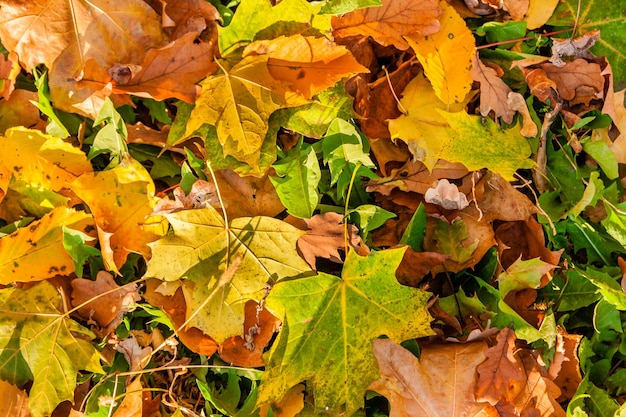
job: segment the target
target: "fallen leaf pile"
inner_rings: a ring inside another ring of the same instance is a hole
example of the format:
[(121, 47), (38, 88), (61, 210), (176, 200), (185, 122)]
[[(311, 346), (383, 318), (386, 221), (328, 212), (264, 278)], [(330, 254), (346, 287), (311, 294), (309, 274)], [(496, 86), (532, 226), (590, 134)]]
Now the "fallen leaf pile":
[(323, 0), (244, 0), (0, 1), (0, 414), (23, 417), (105, 416), (126, 417), (353, 415), (434, 416), (626, 416), (626, 197), (625, 16), (621, 2), (510, 0)]

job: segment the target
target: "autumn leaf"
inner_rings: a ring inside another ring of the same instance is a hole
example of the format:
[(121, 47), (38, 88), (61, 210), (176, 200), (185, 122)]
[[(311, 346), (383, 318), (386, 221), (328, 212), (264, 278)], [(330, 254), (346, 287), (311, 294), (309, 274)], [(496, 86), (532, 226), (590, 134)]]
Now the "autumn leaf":
[(40, 115), (38, 110), (32, 103), (32, 101), (37, 101), (37, 93), (30, 91), (19, 89), (14, 91), (8, 99), (0, 100), (0, 132), (4, 132), (9, 128), (21, 126), (28, 127), (33, 127), (40, 122)]
[(299, 34), (311, 34), (327, 32), (330, 28), (330, 16), (322, 16), (318, 15), (321, 5), (301, 0), (284, 0), (273, 6), (269, 0), (247, 0), (238, 6), (232, 21), (227, 27), (219, 29), (219, 48), (222, 56), (227, 56), (251, 42), (256, 40), (277, 38), (281, 35), (287, 36)]
[(398, 106), (403, 110), (403, 114), (397, 118), (389, 120), (389, 129), (392, 139), (406, 142), (410, 151), (416, 160), (422, 161), (429, 171), (433, 170), (439, 159), (438, 155), (442, 147), (454, 133), (441, 113), (436, 109), (452, 112), (463, 111), (465, 103), (447, 105), (438, 98), (429, 82), (420, 74), (411, 80), (402, 93), (402, 97)]
[(487, 116), (493, 110), (497, 118), (501, 116), (503, 121), (509, 124), (512, 123), (515, 112), (507, 106), (508, 94), (513, 91), (500, 77), (501, 75), (492, 67), (484, 64), (480, 59), (474, 57), (472, 65), (471, 75), (474, 80), (480, 83), (481, 88), (480, 101), (480, 111), (483, 116)]
[(476, 398), (480, 401), (485, 401), (498, 408), (509, 407), (512, 413), (533, 412), (540, 416), (565, 416), (565, 412), (555, 400), (560, 394), (560, 390), (552, 380), (550, 380), (544, 367), (537, 363), (537, 359), (528, 350), (518, 349), (515, 345), (515, 333), (509, 328), (504, 328), (497, 336), (498, 343), (485, 351), (486, 360), (477, 367), (478, 378), (476, 385)]
[(147, 244), (157, 239), (164, 233), (163, 227), (157, 219), (151, 220), (147, 219), (152, 212), (155, 203), (154, 198), (155, 189), (152, 179), (149, 174), (141, 164), (130, 157), (125, 157), (118, 166), (113, 169), (96, 173), (84, 174), (71, 183), (71, 189), (90, 207), (95, 219), (105, 267), (109, 270), (117, 273), (129, 254), (135, 252), (140, 253), (147, 258), (151, 257)]
[(268, 55), (267, 67), (273, 78), (289, 83), (291, 89), (309, 99), (318, 93), (330, 87), (343, 78), (359, 73), (369, 72), (368, 69), (359, 64), (346, 48), (325, 38), (306, 37), (301, 35), (295, 35), (290, 37), (281, 37), (270, 40), (258, 41), (248, 45), (244, 51), (244, 56), (253, 55)]
[(82, 337), (92, 337), (89, 331), (65, 315), (61, 310), (62, 300), (60, 295), (50, 283), (44, 281), (26, 290), (18, 288), (6, 288), (0, 291), (0, 377), (16, 385), (21, 386), (30, 380), (34, 380), (29, 394), (29, 406), (33, 417), (43, 417), (50, 414), (60, 402), (67, 400), (73, 401), (76, 384), (76, 376), (79, 370), (103, 373), (99, 363), (99, 353), (91, 343)]
[(78, 313), (86, 320), (94, 320), (100, 327), (112, 330), (116, 328), (121, 322), (124, 314), (129, 311), (129, 306), (139, 301), (141, 297), (137, 291), (137, 284), (131, 283), (120, 287), (115, 282), (112, 275), (105, 271), (99, 271), (95, 281), (87, 279), (76, 279), (71, 282), (72, 290), (72, 305), (78, 308)]
[(15, 52), (11, 52), (5, 57), (4, 55), (0, 56), (0, 98), (9, 99), (15, 87), (15, 81), (20, 71), (20, 67), (18, 61), (18, 57)]
[(440, 1), (439, 5), (443, 8), (443, 14), (440, 18), (441, 28), (436, 34), (411, 34), (404, 38), (415, 52), (417, 57), (424, 68), (424, 73), (432, 85), (435, 93), (440, 100), (446, 104), (458, 103), (463, 101), (469, 92), (472, 82), (470, 71), (473, 59), (476, 53), (474, 37), (463, 20), (454, 9), (444, 1)]
[(27, 227), (21, 228), (12, 234), (0, 238), (0, 283), (5, 285), (15, 282), (27, 282), (44, 280), (59, 275), (66, 276), (74, 273), (74, 262), (63, 246), (63, 226), (93, 234), (93, 218), (89, 214), (64, 207), (58, 207), (47, 214), (39, 220), (33, 222)]
[(462, 163), (470, 170), (476, 170), (486, 168), (501, 175), (508, 180), (512, 180), (514, 172), (521, 168), (531, 168), (536, 165), (529, 157), (531, 153), (530, 144), (515, 128), (505, 130), (495, 124), (491, 119), (478, 116), (471, 116), (464, 112), (456, 113), (450, 113), (439, 111), (458, 137), (445, 143), (440, 153), (440, 157), (449, 161)]
[(22, 199), (31, 201), (33, 206), (38, 205), (40, 210), (47, 213), (52, 207), (68, 204), (70, 195), (68, 184), (82, 174), (92, 172), (92, 167), (84, 152), (59, 138), (45, 134), (37, 130), (15, 127), (7, 131), (4, 137), (0, 137), (0, 163), (10, 174), (12, 179), (9, 187), (22, 194)]
[(402, 36), (417, 33), (422, 36), (429, 36), (440, 30), (439, 18), (441, 14), (441, 10), (437, 0), (427, 0), (416, 2), (408, 0), (383, 0), (382, 5), (353, 11), (339, 16), (333, 16), (332, 22), (333, 38), (338, 39), (347, 38), (351, 36), (370, 36), (377, 42), (384, 46), (393, 45), (399, 49), (406, 50), (409, 46)]
[(555, 268), (555, 265), (547, 263), (538, 258), (525, 261), (519, 259), (498, 276), (499, 288), (502, 298), (506, 297), (509, 292), (522, 289), (531, 288), (538, 288), (546, 285), (547, 281), (541, 279)]
[(284, 326), (266, 359), (266, 370), (263, 375), (257, 403), (262, 404), (276, 398), (280, 398), (293, 386), (306, 379), (310, 382), (316, 394), (316, 408), (337, 415), (343, 409), (348, 416), (363, 405), (363, 395), (369, 383), (379, 377), (371, 345), (376, 336), (385, 335), (398, 342), (409, 338), (430, 335), (432, 331), (429, 325), (431, 318), (426, 309), (426, 302), (431, 294), (418, 289), (400, 286), (393, 273), (402, 259), (404, 248), (373, 253), (366, 257), (361, 257), (352, 252), (348, 254), (342, 273), (342, 278), (322, 273), (312, 277), (306, 277), (280, 282), (274, 287), (266, 301), (267, 308), (281, 318)]
[(221, 62), (222, 70), (220, 74), (210, 76), (201, 83), (202, 92), (189, 119), (185, 135), (190, 135), (205, 123), (215, 126), (219, 142), (225, 156), (230, 155), (253, 166), (258, 165), (260, 157), (259, 153), (269, 126), (268, 120), (272, 112), (280, 108), (296, 106), (305, 103), (294, 93), (288, 92), (286, 83), (275, 80), (270, 74), (267, 67), (268, 56), (250, 56), (243, 59), (230, 69), (224, 67), (225, 61)]
[[(250, 299), (261, 300), (265, 285), (309, 270), (308, 266), (296, 253), (296, 240), (304, 233), (281, 221), (266, 217), (243, 217), (232, 220), (228, 227), (224, 224), (224, 220), (214, 208), (207, 207), (202, 209), (186, 210), (164, 215), (172, 226), (174, 232), (151, 244), (152, 254), (145, 276), (157, 278), (166, 281), (174, 281), (185, 278), (193, 283), (193, 298), (187, 301), (194, 316), (188, 325), (197, 327), (220, 342), (231, 336), (241, 334), (244, 318), (244, 303)], [(228, 263), (232, 263), (237, 257), (241, 257), (241, 262), (230, 279), (223, 280), (222, 276)]]
[(31, 415), (28, 405), (28, 393), (24, 390), (20, 390), (18, 387), (0, 379), (0, 414), (15, 417), (30, 417)]
[(463, 220), (459, 217), (450, 223), (441, 220), (437, 222), (434, 232), (433, 238), (437, 241), (437, 245), (440, 253), (450, 255), (450, 259), (461, 264), (470, 260), (479, 243), (478, 240), (465, 242), (468, 238), (467, 229)]
[(107, 84), (111, 82), (111, 92), (117, 94), (131, 94), (136, 96), (164, 100), (168, 98), (176, 98), (191, 103), (195, 102), (198, 93), (196, 83), (209, 74), (215, 72), (218, 68), (213, 59), (213, 46), (209, 43), (195, 43), (197, 34), (190, 32), (160, 48), (153, 48), (148, 51), (139, 66), (130, 64), (116, 63), (108, 68), (102, 68), (92, 59), (86, 64), (86, 68), (81, 79), (77, 84), (79, 88), (89, 85), (97, 89), (107, 88)]
[(381, 371), (381, 378), (371, 383), (368, 389), (375, 391), (387, 397), (391, 406), (390, 417), (410, 416), (415, 417), (429, 417), (444, 416), (448, 417), (475, 416), (500, 416), (495, 408), (488, 404), (478, 402), (474, 396), (476, 368), (485, 360), (484, 352), (488, 345), (483, 341), (462, 344), (458, 343), (438, 344), (428, 345), (421, 349), (419, 360), (412, 353), (388, 339), (374, 341), (374, 353)]

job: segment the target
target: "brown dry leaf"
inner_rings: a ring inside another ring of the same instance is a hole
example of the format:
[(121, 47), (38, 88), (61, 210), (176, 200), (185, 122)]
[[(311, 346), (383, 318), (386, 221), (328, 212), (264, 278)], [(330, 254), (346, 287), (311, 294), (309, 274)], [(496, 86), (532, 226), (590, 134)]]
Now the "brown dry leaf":
[(0, 415), (14, 417), (31, 417), (31, 415), (28, 404), (28, 395), (25, 390), (21, 390), (17, 387), (5, 381), (0, 380)]
[[(343, 263), (338, 249), (345, 250), (345, 246), (343, 216), (338, 213), (332, 212), (314, 215), (311, 219), (299, 219), (291, 216), (285, 220), (294, 226), (308, 232), (297, 240), (297, 248), (305, 260), (313, 270), (316, 270), (316, 258), (320, 257), (325, 258), (337, 263)], [(349, 225), (348, 229), (350, 234), (349, 245), (356, 250), (358, 254), (365, 255), (369, 251), (359, 235), (357, 226)]]
[(222, 360), (235, 366), (255, 368), (266, 366), (263, 357), (263, 352), (276, 333), (280, 330), (281, 322), (264, 308), (258, 310), (259, 304), (253, 300), (247, 300), (244, 310), (244, 330), (245, 340), (240, 336), (235, 336), (225, 340), (219, 349), (219, 353)]
[(553, 80), (549, 78), (544, 70), (540, 68), (520, 68), (530, 89), (531, 94), (538, 98), (542, 102), (546, 103), (549, 98), (552, 102), (556, 102), (558, 98), (557, 92), (557, 85)]
[[(224, 202), (226, 206), (226, 211), (229, 219), (244, 217), (264, 216), (273, 217), (284, 211), (285, 209), (279, 198), (275, 188), (269, 179), (269, 172), (261, 177), (246, 176), (242, 176), (231, 170), (220, 170), (215, 173), (218, 185)], [(212, 201), (213, 207), (221, 210), (222, 207)]]
[(402, 260), (395, 273), (398, 280), (401, 284), (410, 286), (417, 287), (427, 274), (431, 272), (434, 267), (443, 265), (443, 264), (450, 256), (436, 252), (417, 252), (408, 247), (405, 252)]
[(476, 198), (478, 207), (482, 212), (486, 219), (490, 221), (494, 220), (513, 221), (524, 221), (534, 214), (538, 212), (536, 206), (532, 203), (528, 197), (520, 192), (498, 174), (488, 171), (476, 184), (474, 193)]
[(569, 334), (566, 330), (557, 325), (557, 332), (555, 355), (548, 369), (548, 373), (561, 390), (561, 396), (556, 400), (562, 402), (571, 399), (575, 393), (582, 380), (580, 368), (580, 361), (578, 355), (578, 348), (583, 336), (575, 334)]
[(124, 398), (112, 417), (142, 417), (143, 402), (142, 399), (142, 392), (143, 388), (141, 382), (141, 377), (136, 377), (126, 388)]
[(361, 9), (339, 16), (333, 16), (331, 23), (333, 30), (332, 34), (335, 39), (347, 38), (351, 36), (361, 36), (366, 37), (370, 36), (378, 43), (385, 46), (392, 45), (401, 50), (405, 50), (409, 47), (402, 36), (417, 33), (422, 36), (426, 36), (436, 33), (440, 27), (438, 18), (442, 14), (437, 0), (424, 0), (420, 1), (404, 0), (383, 0), (381, 6)]
[(391, 140), (386, 138), (376, 138), (374, 139), (370, 139), (370, 150), (375, 157), (382, 175), (383, 176), (389, 176), (392, 168), (405, 164), (412, 156), (406, 145), (396, 144)]
[(538, 132), (538, 128), (531, 116), (527, 105), (525, 101), (523, 96), (519, 93), (510, 91), (508, 95), (507, 100), (507, 105), (509, 109), (519, 112), (522, 116), (522, 127), (520, 130), (521, 134), (526, 137), (533, 137), (537, 136)]
[(494, 406), (512, 411), (516, 414), (533, 412), (529, 415), (557, 417), (565, 416), (565, 412), (556, 400), (560, 395), (560, 390), (554, 382), (550, 380), (544, 367), (540, 365), (529, 350), (517, 348), (515, 344), (516, 338), (515, 333), (509, 328), (504, 328), (497, 337), (498, 344), (486, 350), (485, 355), (487, 359), (477, 367), (478, 377), (475, 394), (478, 401), (485, 401)]
[(336, 44), (328, 39), (296, 35), (288, 37), (283, 36), (270, 40), (265, 40), (254, 42), (247, 46), (244, 51), (244, 56), (255, 54), (260, 55), (265, 54), (269, 56), (267, 63), (269, 73), (276, 79), (289, 83), (291, 89), (309, 99), (344, 78), (359, 73), (370, 72), (367, 68), (358, 63), (346, 47)]
[(569, 100), (571, 104), (583, 103), (588, 106), (590, 100), (602, 97), (605, 80), (601, 73), (600, 64), (588, 62), (583, 59), (576, 59), (560, 67), (550, 63), (541, 64), (540, 66), (548, 78), (554, 81), (559, 95), (564, 99)]
[(127, 157), (115, 168), (97, 173), (84, 174), (71, 183), (71, 188), (89, 207), (95, 218), (105, 266), (108, 270), (118, 273), (120, 268), (125, 262), (128, 255), (133, 252), (142, 254), (146, 258), (150, 258), (150, 250), (147, 243), (154, 241), (164, 234), (167, 228), (157, 219), (152, 220), (148, 218), (152, 212), (155, 204), (155, 188), (151, 177), (144, 167), (134, 159)]
[(160, 200), (154, 208), (153, 214), (164, 214), (186, 209), (193, 209), (206, 207), (207, 204), (214, 205), (219, 205), (219, 201), (214, 184), (203, 180), (197, 180), (192, 186), (189, 194), (185, 194), (182, 188), (178, 187), (174, 189), (173, 193), (175, 200), (171, 200), (167, 197)]
[(595, 29), (580, 36), (574, 39), (570, 38), (565, 39), (553, 38), (552, 53), (550, 60), (556, 66), (561, 67), (566, 64), (562, 57), (575, 58), (590, 58), (594, 56), (588, 51), (600, 38), (600, 31)]
[(405, 89), (408, 84), (419, 72), (421, 68), (414, 60), (410, 60), (399, 65), (395, 71), (389, 72), (388, 76), (380, 78), (373, 82), (368, 84), (364, 79), (357, 77), (357, 84), (355, 101), (354, 106), (356, 112), (361, 118), (361, 130), (369, 139), (387, 138), (391, 137), (388, 127), (388, 120), (399, 117), (401, 114), (397, 107), (397, 94)]
[(496, 117), (500, 117), (508, 124), (512, 123), (514, 112), (507, 104), (508, 95), (512, 91), (508, 85), (501, 79), (502, 71), (499, 67), (494, 68), (485, 64), (475, 56), (472, 63), (471, 75), (474, 80), (480, 83), (480, 112), (483, 116), (487, 116), (489, 112), (494, 111)]
[(546, 248), (543, 227), (532, 216), (523, 221), (507, 222), (497, 227), (495, 231), (495, 238), (498, 243), (498, 249), (499, 257), (502, 267), (506, 269), (521, 257), (522, 260), (527, 260), (535, 258), (539, 258), (543, 261), (555, 266), (559, 264), (560, 257), (563, 250), (555, 251), (551, 251)]
[(416, 161), (409, 161), (402, 167), (392, 171), (388, 177), (368, 182), (367, 192), (377, 192), (387, 196), (396, 188), (402, 191), (409, 191), (423, 194), (436, 183), (440, 179), (445, 178), (450, 180), (462, 178), (467, 175), (468, 171), (461, 163), (452, 163), (442, 160), (438, 161), (431, 173), (422, 162)]
[(387, 397), (391, 406), (390, 417), (425, 417), (498, 416), (496, 410), (488, 404), (477, 402), (474, 396), (476, 367), (485, 359), (484, 353), (487, 347), (485, 341), (462, 344), (456, 343), (430, 345), (421, 349), (419, 361), (412, 353), (388, 339), (376, 339), (374, 343), (374, 353), (381, 371), (381, 378), (371, 383), (368, 389), (375, 391)]
[[(21, 69), (18, 62), (18, 57), (16, 53), (12, 51), (5, 58), (3, 54), (0, 54), (0, 99), (9, 99), (14, 89), (15, 81), (17, 76), (20, 72)], [(1, 134), (4, 130), (0, 130)]]
[(192, 351), (202, 355), (211, 356), (217, 351), (218, 345), (210, 336), (206, 335), (198, 328), (192, 327), (185, 329), (181, 328), (184, 323), (187, 312), (186, 303), (182, 287), (175, 288), (171, 296), (162, 294), (158, 289), (164, 282), (157, 279), (150, 279), (146, 281), (146, 289), (144, 296), (147, 302), (156, 307), (161, 308), (172, 322), (182, 343)]
[(30, 101), (38, 101), (38, 94), (35, 92), (19, 89), (14, 91), (8, 99), (0, 100), (0, 134), (2, 134), (11, 127), (22, 126), (31, 128), (41, 122), (39, 111)]
[(298, 384), (289, 390), (280, 401), (276, 402), (266, 403), (260, 407), (260, 417), (269, 417), (270, 408), (274, 417), (296, 417), (304, 408), (304, 391), (305, 387), (304, 384)]
[[(213, 40), (212, 36), (217, 36), (217, 26), (216, 22), (221, 19), (218, 11), (211, 3), (201, 0), (168, 0), (165, 4), (164, 18), (170, 19), (168, 23), (163, 25), (166, 30), (173, 31), (172, 35), (172, 39), (178, 39), (187, 33), (192, 32), (199, 34), (205, 31), (209, 31), (208, 39)], [(203, 40), (206, 36), (202, 36)]]
[(115, 348), (118, 352), (122, 353), (127, 362), (130, 366), (130, 371), (133, 372), (142, 370), (147, 365), (147, 361), (152, 352), (152, 347), (146, 347), (142, 348), (135, 337), (132, 335), (118, 343)]
[(116, 283), (111, 274), (105, 271), (99, 271), (95, 281), (87, 279), (76, 279), (71, 282), (72, 288), (72, 306), (77, 307), (85, 302), (89, 302), (78, 309), (78, 313), (86, 320), (94, 320), (101, 328), (105, 328), (110, 331), (116, 328), (121, 322), (124, 314), (129, 311), (129, 306), (140, 300), (141, 298), (137, 291), (137, 284), (131, 283), (120, 287)]

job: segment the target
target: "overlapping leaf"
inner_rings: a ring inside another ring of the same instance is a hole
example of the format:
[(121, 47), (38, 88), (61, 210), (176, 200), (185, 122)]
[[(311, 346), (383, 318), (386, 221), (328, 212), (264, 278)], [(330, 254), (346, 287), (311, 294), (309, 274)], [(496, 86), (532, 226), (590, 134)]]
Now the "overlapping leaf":
[(99, 353), (91, 343), (82, 337), (91, 336), (90, 332), (62, 313), (61, 308), (62, 299), (56, 289), (48, 282), (43, 282), (26, 290), (18, 288), (7, 288), (0, 291), (0, 377), (20, 386), (32, 379), (33, 383), (29, 396), (29, 407), (34, 417), (43, 417), (51, 414), (57, 405), (63, 401), (73, 401), (77, 371), (84, 370), (99, 373), (103, 373), (99, 363)]
[[(164, 215), (173, 227), (173, 233), (151, 244), (152, 256), (145, 276), (171, 281), (186, 279), (193, 282), (193, 294), (190, 306), (195, 315), (189, 324), (197, 327), (220, 342), (231, 336), (240, 334), (243, 326), (245, 302), (250, 299), (261, 300), (266, 283), (273, 283), (309, 270), (308, 265), (297, 255), (296, 242), (303, 232), (279, 220), (266, 217), (243, 217), (235, 219), (228, 225), (215, 209), (208, 207), (202, 209), (182, 211)], [(222, 278), (229, 263), (235, 262), (238, 257), (241, 261), (234, 269), (232, 277)]]
[(346, 415), (350, 415), (363, 405), (362, 400), (366, 387), (379, 376), (372, 350), (372, 342), (377, 336), (385, 335), (397, 342), (410, 338), (431, 335), (429, 314), (425, 305), (431, 294), (418, 289), (400, 286), (393, 273), (402, 259), (404, 248), (369, 254), (368, 258), (358, 256), (353, 251), (349, 253), (344, 266), (341, 278), (322, 273), (312, 277), (295, 279), (279, 283), (273, 288), (267, 300), (267, 308), (283, 320), (284, 327), (269, 353), (259, 395), (259, 403), (264, 403), (276, 398), (281, 398), (291, 387), (307, 379), (315, 390), (317, 408), (336, 415), (345, 410)]

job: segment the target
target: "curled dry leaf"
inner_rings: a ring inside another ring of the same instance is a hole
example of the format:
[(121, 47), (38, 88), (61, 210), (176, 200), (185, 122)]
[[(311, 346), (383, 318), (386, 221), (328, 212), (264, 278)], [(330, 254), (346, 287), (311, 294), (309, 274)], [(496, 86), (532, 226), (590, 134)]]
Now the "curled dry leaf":
[(533, 137), (537, 136), (538, 132), (538, 128), (537, 126), (531, 117), (529, 110), (523, 96), (519, 93), (510, 91), (508, 94), (506, 103), (509, 109), (515, 111), (519, 112), (522, 116), (522, 127), (520, 131), (521, 134), (526, 137)]
[(129, 311), (130, 306), (141, 299), (137, 291), (137, 285), (132, 283), (119, 287), (113, 278), (113, 275), (105, 271), (99, 271), (95, 281), (87, 279), (76, 279), (71, 282), (72, 288), (72, 307), (83, 306), (78, 309), (78, 313), (86, 320), (94, 320), (101, 328), (106, 329), (106, 332), (111, 331), (117, 327), (121, 322), (124, 314)]
[(594, 56), (589, 50), (600, 38), (600, 31), (595, 29), (574, 39), (570, 38), (563, 39), (553, 38), (552, 51), (552, 56), (549, 61), (560, 68), (566, 64), (562, 57), (573, 58), (590, 58)]
[(118, 343), (115, 348), (118, 352), (122, 353), (130, 367), (131, 372), (142, 370), (147, 364), (147, 361), (152, 352), (152, 347), (146, 347), (142, 348), (135, 337), (132, 335)]
[(497, 337), (497, 344), (485, 351), (486, 360), (477, 367), (478, 376), (475, 394), (478, 401), (484, 401), (500, 409), (508, 410), (516, 414), (533, 412), (529, 415), (544, 416), (565, 417), (565, 412), (556, 400), (560, 395), (560, 389), (549, 377), (545, 368), (540, 365), (529, 350), (517, 348), (515, 344), (516, 340), (515, 333), (509, 328), (504, 328)]
[[(290, 217), (285, 221), (307, 232), (297, 240), (297, 246), (299, 251), (312, 269), (316, 270), (316, 258), (320, 257), (325, 258), (337, 263), (343, 263), (339, 250), (345, 250), (345, 242), (343, 216), (337, 213), (331, 212), (315, 215), (310, 219), (298, 219), (294, 217)], [(353, 225), (348, 225), (348, 232), (350, 236), (348, 240), (349, 245), (358, 253), (363, 256), (367, 255), (369, 250), (358, 234), (358, 228)]]
[(583, 336), (575, 334), (570, 334), (560, 326), (557, 326), (557, 331), (555, 355), (548, 369), (548, 373), (561, 390), (561, 396), (556, 400), (562, 402), (571, 399), (575, 393), (582, 380), (580, 368), (580, 360), (578, 356), (578, 348)]
[(476, 81), (480, 83), (480, 112), (483, 116), (487, 116), (491, 111), (495, 112), (496, 117), (502, 117), (503, 121), (509, 124), (513, 122), (514, 110), (509, 107), (507, 101), (509, 95), (512, 91), (508, 85), (500, 78), (502, 74), (502, 69), (494, 64), (488, 65), (484, 64), (481, 60), (474, 56), (472, 64), (471, 77)]
[(219, 352), (221, 359), (236, 366), (247, 367), (261, 367), (265, 365), (263, 358), (264, 351), (276, 332), (280, 330), (281, 322), (264, 308), (259, 306), (257, 302), (253, 300), (248, 300), (245, 305), (244, 332), (243, 330), (244, 337), (236, 336), (226, 340), (220, 345)]
[(380, 379), (372, 382), (368, 388), (387, 397), (391, 406), (390, 417), (429, 417), (444, 416), (448, 417), (477, 416), (495, 417), (499, 415), (490, 404), (477, 402), (474, 393), (476, 384), (475, 375), (477, 366), (485, 360), (485, 351), (488, 345), (483, 341), (462, 344), (455, 343), (431, 345), (422, 347), (419, 360), (410, 352), (388, 339), (376, 339), (374, 343), (374, 351), (381, 373)]
[(381, 6), (358, 9), (340, 16), (333, 16), (331, 23), (333, 31), (333, 37), (340, 40), (352, 36), (361, 36), (366, 37), (370, 36), (377, 42), (384, 46), (392, 45), (401, 50), (406, 50), (409, 46), (402, 36), (417, 33), (422, 36), (431, 35), (439, 31), (440, 25), (438, 18), (441, 14), (438, 0), (423, 0), (418, 2), (410, 0), (383, 0)]

